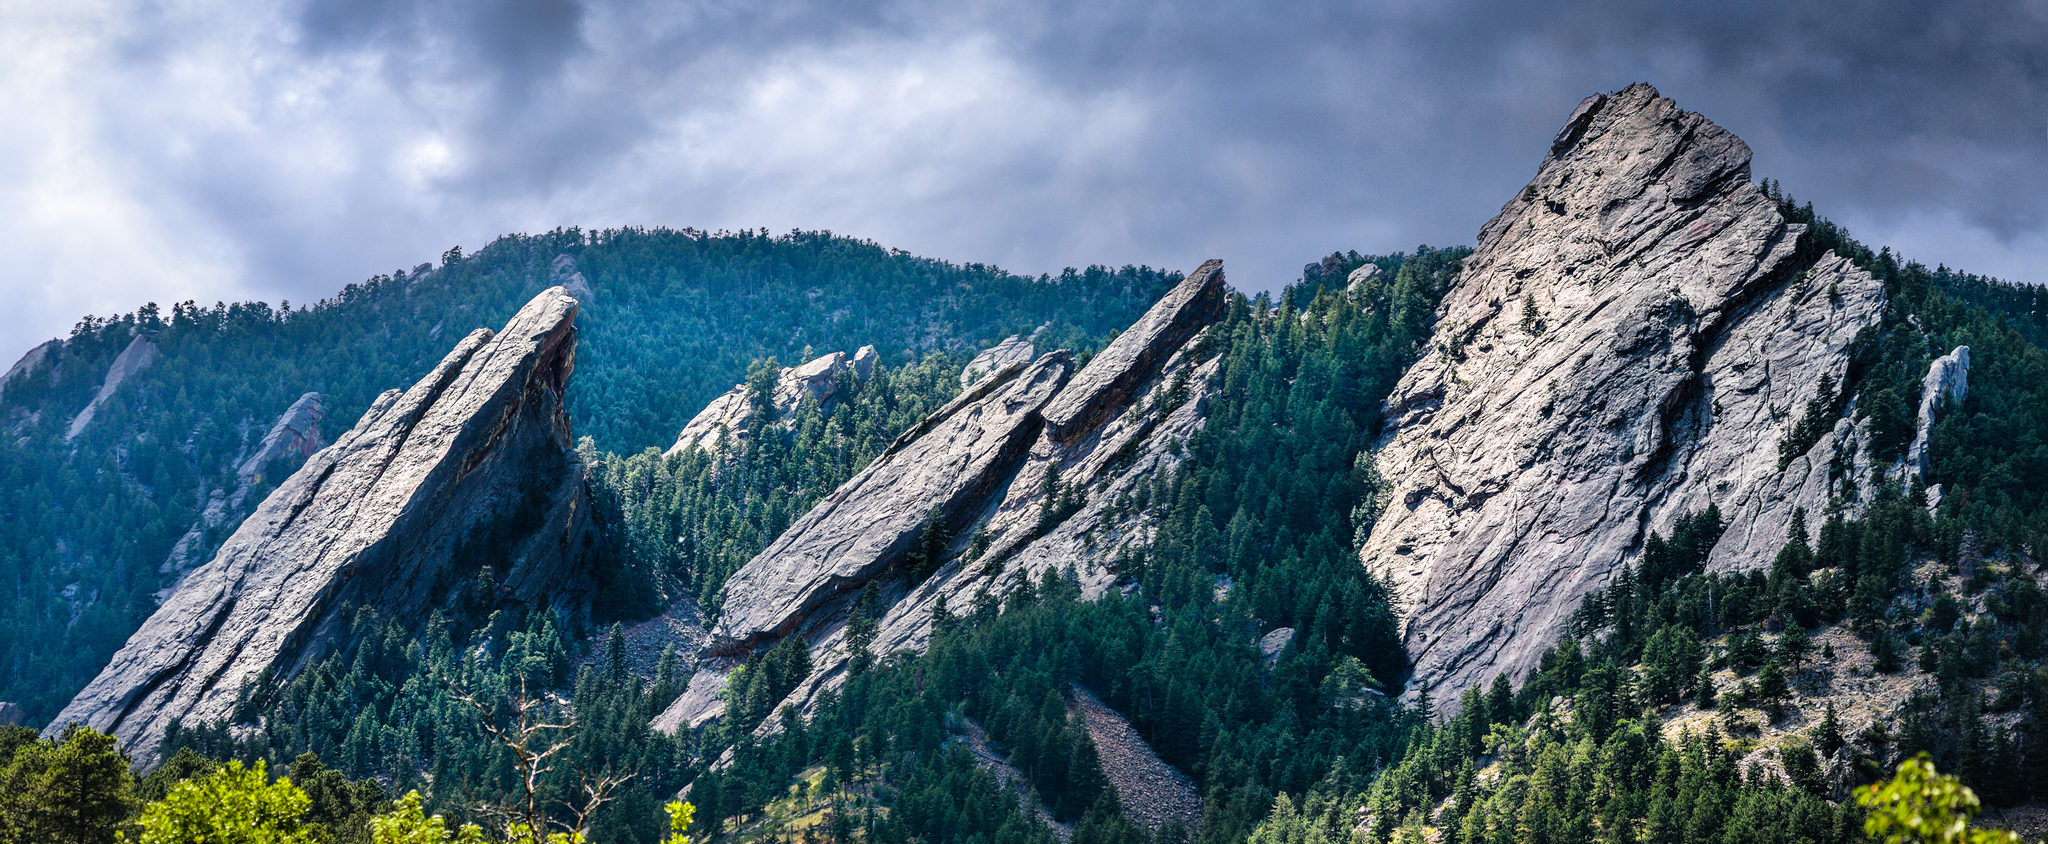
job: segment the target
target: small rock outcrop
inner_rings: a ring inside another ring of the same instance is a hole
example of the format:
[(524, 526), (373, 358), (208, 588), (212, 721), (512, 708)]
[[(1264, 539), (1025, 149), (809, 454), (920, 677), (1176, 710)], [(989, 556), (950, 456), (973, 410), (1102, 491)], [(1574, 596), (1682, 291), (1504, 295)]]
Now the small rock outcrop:
[[(865, 378), (872, 373), (876, 355), (872, 346), (866, 346), (850, 361), (843, 352), (835, 352), (819, 357), (799, 366), (782, 369), (770, 396), (768, 415), (771, 422), (787, 422), (806, 400), (824, 405), (837, 395), (839, 373), (850, 370), (856, 378)], [(755, 412), (747, 385), (741, 384), (714, 400), (685, 426), (666, 454), (675, 455), (694, 448), (715, 452), (727, 439), (742, 440), (751, 434), (750, 426), (755, 424)]]
[[(321, 424), (324, 419), (324, 404), (319, 392), (307, 392), (295, 401), (272, 425), (250, 455), (238, 466), (233, 491), (213, 490), (199, 518), (175, 544), (159, 568), (160, 573), (182, 576), (194, 567), (208, 540), (207, 533), (218, 529), (231, 518), (238, 520), (247, 514), (251, 494), (265, 481), (264, 472), (279, 460), (299, 463), (317, 453), (322, 446)], [(175, 591), (174, 583), (157, 594), (159, 604)]]
[(322, 396), (316, 392), (308, 392), (295, 401), (272, 425), (254, 451), (237, 469), (237, 477), (245, 486), (262, 482), (265, 467), (278, 460), (310, 457), (322, 447), (320, 426), (325, 414)]
[[(1149, 542), (1156, 528), (1146, 516), (1113, 515), (1114, 502), (1179, 464), (1185, 439), (1199, 429), (1215, 359), (1203, 360), (1199, 332), (1222, 316), (1226, 299), (1221, 263), (1212, 261), (1185, 279), (1142, 319), (1076, 373), (1065, 350), (1006, 363), (898, 439), (884, 454), (800, 519), (724, 584), (719, 617), (688, 690), (654, 724), (667, 731), (700, 725), (724, 711), (720, 692), (735, 665), (790, 635), (802, 635), (811, 643), (814, 672), (781, 703), (807, 709), (818, 693), (844, 681), (844, 622), (855, 598), (872, 582), (883, 603), (873, 653), (923, 649), (939, 601), (963, 613), (981, 588), (1000, 592), (1009, 581), (1071, 566), (1085, 594), (1099, 595), (1115, 581), (1114, 560)], [(1066, 425), (1056, 433), (1051, 423), (1056, 406)]]
[(16, 703), (4, 701), (0, 701), (0, 726), (15, 726), (24, 724), (27, 716), (25, 710)]
[(1632, 562), (1651, 530), (1668, 533), (1678, 517), (1716, 504), (1729, 525), (1709, 564), (1724, 571), (1765, 565), (1783, 541), (1794, 507), (1818, 514), (1829, 498), (1830, 437), (1781, 464), (1779, 443), (1826, 378), (1846, 380), (1850, 341), (1881, 314), (1885, 297), (1880, 282), (1832, 253), (1805, 269), (1796, 265), (1795, 247), (1802, 232), (1750, 178), (1748, 147), (1728, 131), (1638, 85), (1585, 100), (1564, 124), (1534, 180), (1488, 224), (1443, 305), (1428, 349), (1389, 396), (1377, 469), (1392, 485), (1390, 500), (1361, 551), (1365, 564), (1389, 585), (1403, 614), (1416, 687), (1429, 686), (1440, 701), (1502, 673), (1521, 680), (1558, 636), (1581, 599)]
[(1933, 427), (1951, 409), (1958, 406), (1967, 398), (1970, 351), (1969, 346), (1959, 346), (1950, 353), (1934, 360), (1923, 379), (1922, 392), (1918, 407), (1916, 432), (1906, 455), (1906, 466), (1924, 476), (1930, 471), (1928, 448)]
[(531, 604), (568, 601), (581, 591), (590, 510), (583, 468), (576, 460), (561, 397), (574, 363), (576, 301), (557, 286), (532, 299), (501, 331), (475, 330), (414, 387), (380, 395), (354, 428), (306, 462), (259, 505), (209, 561), (196, 569), (48, 728), (54, 733), (75, 722), (113, 733), (142, 764), (151, 764), (169, 722), (211, 723), (229, 717), (238, 690), (261, 677), (288, 678), (345, 632), (344, 604), (368, 605), (402, 617), (451, 601), (490, 566), (498, 600)]
[(594, 299), (595, 295), (588, 281), (578, 268), (574, 256), (567, 254), (561, 254), (553, 261), (550, 267), (551, 283), (560, 286), (581, 303), (588, 303)]
[(23, 376), (41, 366), (49, 358), (52, 353), (62, 348), (62, 340), (53, 339), (44, 342), (32, 348), (13, 364), (4, 375), (0, 375), (0, 398), (4, 398), (5, 392), (12, 388), (17, 376)]
[(963, 370), (960, 377), (961, 389), (966, 390), (981, 380), (1012, 364), (1028, 362), (1037, 357), (1034, 345), (1020, 335), (1013, 335), (976, 355)]
[(67, 429), (65, 437), (67, 441), (74, 440), (90, 425), (99, 408), (111, 398), (126, 379), (148, 368), (161, 356), (157, 346), (145, 336), (137, 335), (114, 360), (100, 388), (94, 397), (73, 419)]

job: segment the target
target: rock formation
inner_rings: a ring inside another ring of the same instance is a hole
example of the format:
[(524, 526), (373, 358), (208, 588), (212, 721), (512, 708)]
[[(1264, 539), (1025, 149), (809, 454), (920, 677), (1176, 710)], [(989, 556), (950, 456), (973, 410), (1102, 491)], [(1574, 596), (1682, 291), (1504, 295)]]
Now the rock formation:
[[(1114, 500), (1178, 465), (1183, 441), (1198, 429), (1214, 361), (1202, 359), (1199, 332), (1223, 315), (1225, 290), (1221, 262), (1211, 260), (1186, 279), (1076, 374), (1064, 350), (1008, 362), (898, 439), (881, 457), (802, 517), (727, 582), (719, 619), (688, 691), (655, 721), (665, 731), (699, 725), (723, 712), (720, 693), (733, 666), (791, 634), (810, 640), (815, 671), (782, 703), (806, 709), (817, 693), (844, 680), (843, 622), (857, 594), (873, 582), (883, 603), (873, 653), (923, 649), (938, 601), (964, 612), (980, 588), (1000, 592), (1014, 577), (1036, 578), (1049, 569), (1072, 566), (1086, 594), (1098, 595), (1113, 583), (1115, 559), (1149, 542), (1155, 528), (1146, 518), (1111, 514)], [(919, 558), (910, 552), (929, 533), (945, 546), (935, 558)]]
[(4, 396), (5, 391), (10, 389), (17, 376), (25, 375), (39, 367), (47, 360), (53, 352), (62, 349), (62, 340), (52, 339), (33, 347), (8, 369), (4, 375), (0, 375), (0, 396)]
[(1783, 542), (1793, 507), (1819, 513), (1829, 496), (1830, 437), (1780, 468), (1779, 443), (1826, 376), (1844, 381), (1851, 338), (1881, 315), (1881, 283), (1831, 253), (1807, 268), (1794, 258), (1802, 227), (1788, 222), (1750, 177), (1748, 147), (1731, 133), (1638, 85), (1585, 100), (1567, 120), (1533, 181), (1488, 224), (1444, 304), (1427, 351), (1390, 396), (1377, 468), (1392, 486), (1390, 501), (1361, 551), (1364, 562), (1389, 585), (1403, 614), (1416, 681), (1444, 700), (1501, 672), (1520, 680), (1558, 636), (1581, 599), (1633, 560), (1650, 531), (1668, 532), (1677, 517), (1716, 504), (1730, 524), (1709, 563), (1721, 570), (1763, 566)]
[[(255, 449), (238, 467), (233, 490), (214, 490), (197, 520), (175, 544), (159, 568), (159, 573), (183, 576), (195, 566), (208, 541), (207, 533), (219, 528), (232, 518), (238, 521), (246, 515), (250, 496), (265, 479), (262, 473), (277, 460), (300, 462), (318, 452), (322, 446), (320, 426), (324, 418), (324, 405), (320, 393), (309, 392), (302, 395), (273, 423)], [(176, 582), (157, 593), (158, 603), (167, 599), (176, 589)]]
[[(782, 369), (770, 396), (769, 418), (776, 423), (787, 422), (806, 399), (822, 405), (834, 399), (838, 389), (837, 378), (842, 371), (850, 371), (858, 378), (866, 378), (872, 372), (876, 354), (872, 346), (864, 346), (851, 361), (840, 351), (819, 357), (799, 366)], [(740, 440), (750, 436), (754, 413), (747, 384), (740, 384), (714, 400), (685, 426), (666, 454), (675, 455), (693, 448), (716, 451), (726, 439)]]
[(159, 351), (153, 342), (141, 335), (137, 335), (114, 360), (100, 388), (94, 397), (73, 419), (66, 430), (66, 441), (75, 440), (92, 421), (98, 409), (110, 399), (126, 379), (146, 369), (160, 357)]
[(345, 629), (344, 604), (373, 605), (392, 617), (409, 618), (450, 600), (488, 565), (500, 599), (531, 604), (572, 600), (583, 588), (582, 556), (588, 540), (589, 508), (583, 468), (576, 460), (561, 396), (574, 361), (576, 301), (557, 286), (534, 298), (498, 333), (478, 328), (411, 389), (380, 395), (354, 428), (305, 463), (260, 504), (210, 561), (196, 569), (48, 728), (53, 733), (76, 721), (113, 733), (143, 764), (152, 764), (167, 724), (214, 722), (230, 715), (238, 689), (266, 674), (282, 681), (317, 656)]
[(1928, 449), (1932, 428), (1946, 412), (1962, 403), (1967, 398), (1970, 351), (1969, 346), (1959, 346), (1950, 353), (1934, 360), (1923, 380), (1921, 397), (1919, 402), (1916, 432), (1905, 459), (1905, 466), (1924, 475), (1930, 471)]
[(1011, 364), (1032, 361), (1036, 355), (1034, 345), (1019, 335), (1013, 335), (981, 352), (962, 370), (960, 382), (962, 390), (970, 389), (974, 384)]

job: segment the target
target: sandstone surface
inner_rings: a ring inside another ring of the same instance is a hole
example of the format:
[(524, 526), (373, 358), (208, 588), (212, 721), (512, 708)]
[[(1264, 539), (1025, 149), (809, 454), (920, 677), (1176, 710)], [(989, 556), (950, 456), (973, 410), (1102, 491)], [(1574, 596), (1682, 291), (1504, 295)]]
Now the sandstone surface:
[(1638, 85), (1585, 100), (1566, 122), (1533, 181), (1488, 224), (1444, 304), (1427, 350), (1389, 397), (1377, 467), (1393, 488), (1390, 502), (1361, 551), (1365, 564), (1389, 585), (1403, 614), (1416, 687), (1429, 686), (1439, 702), (1502, 673), (1520, 681), (1558, 636), (1583, 597), (1633, 561), (1650, 531), (1667, 532), (1679, 516), (1716, 504), (1730, 524), (1709, 564), (1723, 570), (1764, 566), (1784, 539), (1793, 508), (1819, 514), (1832, 493), (1825, 460), (1831, 436), (1781, 469), (1777, 445), (1825, 377), (1846, 381), (1849, 342), (1882, 313), (1882, 284), (1835, 255), (1801, 268), (1794, 252), (1803, 227), (1789, 222), (1750, 177), (1748, 147), (1731, 133)]
[[(1211, 377), (1219, 363), (1202, 355), (1200, 331), (1221, 316), (1225, 290), (1220, 262), (1210, 262), (1171, 291), (1131, 330), (1069, 378), (1067, 353), (1053, 350), (1028, 363), (1010, 362), (898, 439), (882, 457), (800, 519), (725, 585), (722, 612), (689, 690), (654, 722), (665, 731), (698, 726), (724, 711), (719, 694), (731, 669), (786, 635), (804, 635), (811, 644), (814, 672), (779, 704), (808, 709), (818, 693), (844, 682), (844, 621), (855, 596), (872, 581), (884, 606), (872, 650), (877, 654), (925, 648), (934, 611), (942, 601), (955, 613), (967, 612), (982, 589), (1001, 595), (1016, 578), (1037, 579), (1050, 570), (1071, 569), (1086, 595), (1099, 595), (1115, 581), (1115, 563), (1124, 553), (1148, 545), (1157, 528), (1149, 514), (1120, 509), (1117, 503), (1181, 463), (1184, 443), (1201, 425)], [(929, 518), (946, 542), (938, 560), (925, 562), (929, 572), (909, 573), (900, 563)], [(1071, 426), (1056, 438), (1045, 410), (1064, 401)], [(1078, 389), (1089, 401), (1070, 399)]]
[(588, 540), (589, 508), (583, 468), (576, 460), (561, 396), (574, 363), (576, 301), (558, 286), (539, 294), (498, 333), (478, 328), (411, 389), (380, 395), (354, 428), (306, 462), (259, 505), (209, 561), (195, 570), (50, 726), (51, 734), (74, 722), (113, 733), (142, 764), (153, 764), (167, 724), (216, 722), (231, 716), (238, 689), (265, 676), (282, 681), (326, 649), (345, 629), (344, 604), (373, 605), (395, 619), (412, 619), (451, 600), (489, 566), (499, 600), (529, 604), (571, 601), (587, 587), (582, 558)]
[(960, 385), (963, 390), (970, 388), (979, 381), (1012, 364), (1030, 362), (1036, 355), (1034, 344), (1019, 335), (1013, 335), (977, 354), (963, 370), (960, 377)]

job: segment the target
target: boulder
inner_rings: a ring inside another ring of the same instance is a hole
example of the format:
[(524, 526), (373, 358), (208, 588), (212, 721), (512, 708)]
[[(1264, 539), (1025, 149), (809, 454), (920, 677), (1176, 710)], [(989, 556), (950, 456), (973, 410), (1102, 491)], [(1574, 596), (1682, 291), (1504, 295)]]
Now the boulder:
[(1392, 486), (1390, 501), (1361, 550), (1364, 563), (1390, 587), (1405, 623), (1414, 681), (1445, 701), (1502, 673), (1520, 681), (1561, 633), (1580, 601), (1635, 559), (1650, 531), (1668, 532), (1678, 517), (1717, 504), (1730, 525), (1709, 562), (1720, 571), (1765, 566), (1783, 541), (1793, 508), (1820, 514), (1830, 492), (1824, 441), (1781, 466), (1778, 445), (1826, 376), (1845, 381), (1850, 340), (1878, 319), (1885, 301), (1881, 283), (1836, 255), (1804, 268), (1793, 257), (1802, 230), (1749, 178), (1750, 149), (1732, 134), (1639, 84), (1615, 94), (1590, 96), (1568, 119), (1535, 177), (1488, 225), (1441, 308), (1428, 353), (1406, 373), (1388, 400), (1376, 467)]
[(571, 605), (588, 587), (583, 555), (589, 543), (589, 504), (583, 467), (577, 462), (561, 397), (574, 363), (576, 301), (557, 286), (532, 299), (498, 334), (481, 328), (463, 339), (427, 376), (405, 392), (391, 390), (378, 397), (355, 426), (286, 479), (228, 539), (211, 560), (192, 571), (101, 672), (52, 722), (47, 735), (79, 722), (113, 734), (142, 765), (154, 764), (165, 729), (173, 720), (195, 725), (227, 719), (242, 686), (267, 679), (283, 682), (346, 634), (345, 606), (369, 606), (398, 619), (414, 618), (473, 594), (481, 572), (488, 567), (497, 592), (480, 597), (492, 603)]

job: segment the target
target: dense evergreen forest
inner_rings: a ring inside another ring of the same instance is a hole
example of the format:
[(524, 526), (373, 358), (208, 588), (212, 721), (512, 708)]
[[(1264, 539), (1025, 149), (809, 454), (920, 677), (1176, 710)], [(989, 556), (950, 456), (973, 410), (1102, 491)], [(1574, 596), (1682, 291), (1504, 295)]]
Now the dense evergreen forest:
[[(568, 397), (574, 429), (604, 448), (628, 452), (669, 443), (689, 417), (768, 357), (794, 365), (809, 355), (875, 345), (890, 366), (976, 349), (1010, 334), (1046, 326), (1042, 341), (1085, 349), (1135, 319), (1177, 277), (1145, 268), (1070, 270), (1056, 277), (1020, 277), (981, 265), (953, 265), (822, 232), (791, 233), (565, 229), (541, 235), (504, 237), (470, 256), (451, 249), (437, 265), (379, 275), (314, 305), (249, 303), (150, 305), (120, 317), (83, 319), (55, 354), (0, 388), (0, 426), (10, 445), (0, 453), (0, 700), (21, 704), (33, 724), (49, 718), (96, 672), (149, 612), (177, 573), (166, 557), (216, 497), (232, 498), (239, 467), (278, 416), (306, 391), (324, 396), (323, 443), (346, 431), (379, 392), (409, 386), (474, 327), (496, 327), (541, 288), (564, 282), (583, 292), (578, 363)], [(112, 361), (140, 335), (161, 352), (155, 364), (130, 376), (73, 440), (66, 429), (98, 391)], [(202, 531), (194, 559), (203, 561), (293, 464), (262, 473), (243, 506)], [(763, 510), (761, 530), (784, 517)]]

